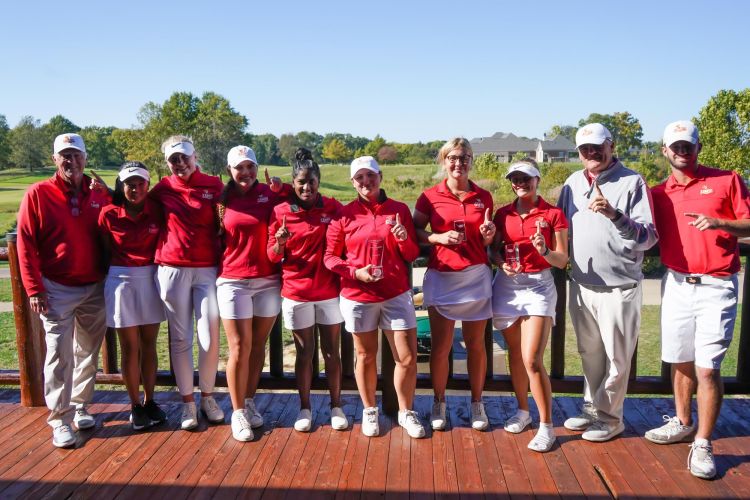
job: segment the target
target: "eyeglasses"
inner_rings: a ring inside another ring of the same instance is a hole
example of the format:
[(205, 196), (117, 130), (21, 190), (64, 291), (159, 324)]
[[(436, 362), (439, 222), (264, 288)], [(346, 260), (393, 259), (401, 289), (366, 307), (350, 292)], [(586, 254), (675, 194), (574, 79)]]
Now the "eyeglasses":
[(189, 161), (190, 157), (184, 154), (180, 153), (175, 153), (175, 154), (169, 157), (168, 162), (175, 165), (181, 164), (185, 164)]
[(517, 185), (526, 184), (530, 182), (532, 178), (533, 177), (527, 176), (514, 176), (510, 178), (511, 185), (512, 184)]
[(597, 153), (601, 153), (604, 149), (604, 144), (599, 145), (591, 144), (585, 144), (578, 147), (579, 152), (585, 154)]
[(689, 154), (693, 152), (695, 148), (695, 145), (688, 142), (679, 141), (669, 146), (669, 149), (676, 154), (680, 155)]
[(471, 161), (472, 157), (471, 155), (450, 155), (445, 158), (451, 163), (454, 164), (462, 163), (460, 164), (467, 164)]

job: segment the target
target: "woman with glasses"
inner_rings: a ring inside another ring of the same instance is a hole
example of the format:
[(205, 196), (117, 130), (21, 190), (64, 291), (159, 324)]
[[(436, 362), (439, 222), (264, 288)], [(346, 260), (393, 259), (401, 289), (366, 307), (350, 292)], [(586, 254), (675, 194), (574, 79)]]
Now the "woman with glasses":
[(266, 184), (258, 181), (258, 163), (254, 152), (250, 147), (240, 145), (232, 148), (227, 155), (227, 172), (230, 177), (218, 200), (217, 211), (223, 245), (217, 288), (219, 311), (228, 341), (229, 349), (226, 372), (233, 409), (231, 424), (233, 438), (239, 441), (251, 441), (254, 437), (252, 429), (264, 426), (263, 418), (254, 401), (265, 359), (265, 344), (281, 308), (279, 264), (270, 261), (267, 255), (268, 223), (274, 207), (280, 200), (281, 182), (275, 178)]
[[(165, 320), (164, 308), (155, 283), (156, 267), (154, 263), (155, 252), (163, 219), (161, 211), (155, 202), (147, 198), (150, 180), (148, 169), (141, 162), (127, 162), (122, 167), (117, 177), (111, 204), (102, 209), (98, 220), (103, 245), (110, 256), (110, 265), (104, 288), (107, 327), (116, 328), (120, 344), (122, 373), (131, 403), (130, 421), (134, 430), (142, 430), (149, 426), (162, 423), (166, 420), (166, 416), (153, 399), (158, 364), (156, 346), (160, 323)], [(140, 400), (139, 387), (142, 381), (145, 400)]]
[(454, 337), (455, 321), (461, 321), (463, 338), (468, 352), (467, 366), (471, 389), (471, 424), (475, 430), (485, 430), (489, 424), (481, 398), (485, 380), (487, 360), (484, 337), (487, 320), (492, 316), (491, 299), (491, 274), (486, 247), (492, 243), (496, 230), (491, 218), (493, 203), (491, 194), (468, 179), (472, 164), (472, 149), (468, 140), (459, 137), (446, 142), (439, 151), (438, 159), (446, 178), (437, 185), (425, 191), (417, 201), (414, 212), (414, 221), (420, 241), (432, 245), (423, 285), (424, 303), (428, 308), (431, 332), (430, 368), (434, 394), (431, 421), (433, 430), (444, 430), (446, 425), (446, 411), (445, 394), (449, 367), (448, 360)]
[(340, 324), (343, 320), (339, 306), (339, 277), (323, 265), (327, 226), (337, 217), (342, 205), (334, 199), (319, 194), (320, 169), (309, 150), (301, 148), (296, 151), (292, 174), (293, 195), (289, 200), (276, 206), (272, 215), (268, 233), (268, 256), (271, 262), (282, 262), (282, 310), (285, 327), (293, 332), (296, 349), (295, 376), (300, 397), (300, 410), (294, 425), (295, 431), (308, 432), (312, 427), (310, 392), (312, 380), (316, 327), (319, 334), (320, 344), (325, 364), (325, 372), (330, 394), (330, 423), (334, 430), (348, 429), (348, 421), (341, 407), (341, 389)]
[(197, 167), (195, 149), (191, 139), (182, 135), (170, 136), (161, 146), (171, 175), (164, 178), (151, 190), (150, 197), (160, 205), (165, 215), (165, 221), (157, 245), (155, 261), (158, 265), (157, 284), (169, 323), (170, 333), (170, 357), (178, 388), (183, 400), (181, 428), (185, 430), (195, 429), (198, 425), (197, 410), (193, 393), (193, 346), (194, 318), (198, 344), (199, 383), (201, 394), (200, 408), (210, 423), (222, 423), (225, 415), (212, 396), (218, 367), (219, 351), (219, 316), (216, 295), (217, 266), (219, 255), (215, 206), (223, 187), (221, 180), (217, 177), (204, 174)]
[(417, 257), (419, 252), (411, 216), (405, 204), (388, 198), (380, 187), (382, 176), (378, 163), (370, 156), (355, 158), (351, 165), (350, 174), (358, 198), (342, 208), (339, 218), (331, 222), (328, 229), (324, 265), (341, 276), (340, 308), (346, 327), (353, 335), (357, 359), (355, 375), (359, 392), (364, 405), (361, 430), (368, 437), (379, 435), (378, 412), (376, 401), (378, 337), (378, 327), (384, 332), (395, 360), (394, 383), (399, 405), (398, 422), (412, 438), (424, 437), (424, 429), (417, 414), (412, 408), (416, 385), (417, 365), (416, 319), (409, 280), (409, 263)]
[(549, 204), (537, 194), (540, 173), (534, 160), (527, 158), (511, 165), (506, 176), (517, 198), (510, 204), (500, 208), (494, 218), (498, 230), (491, 252), (494, 261), (500, 268), (493, 281), (493, 322), (495, 327), (502, 331), (508, 347), (511, 377), (518, 404), (518, 411), (504, 423), (506, 432), (521, 433), (531, 422), (528, 399), (529, 384), (540, 415), (540, 427), (527, 447), (535, 451), (545, 452), (551, 449), (556, 439), (551, 419), (551, 386), (543, 361), (543, 355), (554, 319), (557, 296), (553, 278), (549, 269), (553, 266), (563, 269), (568, 263), (568, 238), (567, 221), (560, 209)]

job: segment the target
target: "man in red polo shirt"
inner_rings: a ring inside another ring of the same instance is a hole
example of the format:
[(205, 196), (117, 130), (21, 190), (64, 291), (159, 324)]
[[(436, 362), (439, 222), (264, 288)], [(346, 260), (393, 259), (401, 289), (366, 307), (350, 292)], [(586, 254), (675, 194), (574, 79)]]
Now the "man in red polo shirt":
[(83, 173), (86, 163), (86, 149), (80, 134), (62, 134), (55, 138), (52, 158), (58, 170), (52, 178), (32, 185), (23, 198), (18, 214), (18, 251), (22, 279), (33, 311), (41, 315), (45, 331), (47, 348), (44, 369), (44, 387), (46, 403), (50, 411), (48, 422), (53, 429), (53, 446), (71, 447), (76, 445), (76, 435), (71, 426), (73, 421), (79, 429), (91, 428), (96, 424), (86, 408), (93, 395), (99, 350), (106, 330), (102, 281), (104, 277), (97, 225), (100, 210), (109, 202), (107, 191), (90, 190), (91, 179)]
[[(697, 128), (690, 121), (678, 121), (668, 125), (664, 131), (662, 152), (671, 165), (671, 176), (652, 190), (656, 225), (660, 238), (661, 260), (668, 269), (662, 283), (662, 359), (671, 364), (676, 416), (665, 416), (665, 425), (647, 432), (645, 437), (655, 443), (666, 444), (690, 440), (694, 435), (689, 458), (689, 470), (695, 476), (708, 479), (716, 474), (710, 439), (721, 406), (723, 391), (720, 366), (732, 338), (737, 307), (737, 276), (740, 266), (737, 237), (750, 236), (750, 201), (747, 188), (738, 173), (703, 166), (698, 163), (698, 155), (701, 149)], [(697, 387), (698, 422), (697, 429), (691, 414), (691, 398)]]

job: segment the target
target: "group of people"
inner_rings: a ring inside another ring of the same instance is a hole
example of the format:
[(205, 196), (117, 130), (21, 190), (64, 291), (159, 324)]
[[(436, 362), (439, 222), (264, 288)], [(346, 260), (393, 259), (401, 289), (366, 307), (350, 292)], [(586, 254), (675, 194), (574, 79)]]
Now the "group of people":
[[(413, 439), (426, 434), (413, 405), (416, 383), (416, 319), (408, 272), (422, 245), (431, 247), (423, 288), (433, 339), (429, 366), (435, 395), (429, 422), (434, 431), (446, 429), (446, 390), (455, 324), (459, 320), (468, 355), (472, 428), (482, 431), (490, 426), (482, 400), (487, 360), (483, 335), (488, 320), (504, 334), (518, 410), (503, 424), (507, 432), (520, 433), (530, 425), (529, 389), (539, 410), (539, 426), (528, 447), (541, 453), (550, 450), (556, 441), (551, 415), (551, 386), (542, 358), (555, 317), (557, 297), (550, 269), (571, 267), (570, 310), (584, 370), (584, 404), (580, 413), (563, 424), (589, 441), (606, 441), (623, 432), (623, 404), (640, 322), (643, 253), (660, 239), (662, 260), (668, 270), (663, 282), (662, 359), (672, 364), (676, 414), (645, 437), (658, 444), (692, 440), (689, 470), (704, 479), (716, 475), (710, 440), (722, 399), (720, 364), (731, 339), (737, 304), (738, 236), (750, 235), (750, 208), (747, 189), (737, 174), (697, 164), (700, 143), (696, 126), (683, 120), (666, 126), (662, 151), (673, 170), (666, 182), (650, 190), (641, 176), (618, 161), (612, 136), (602, 124), (587, 124), (576, 133), (576, 145), (584, 168), (568, 177), (555, 207), (537, 194), (542, 173), (530, 157), (511, 164), (506, 176), (517, 198), (495, 211), (491, 194), (469, 179), (473, 157), (470, 142), (460, 137), (446, 142), (437, 155), (446, 178), (420, 195), (412, 214), (407, 205), (388, 197), (381, 185), (383, 174), (374, 157), (355, 158), (349, 174), (357, 198), (346, 206), (319, 193), (321, 171), (308, 149), (297, 150), (290, 185), (268, 176), (261, 182), (253, 149), (238, 145), (227, 152), (228, 183), (200, 171), (193, 142), (186, 136), (170, 136), (161, 147), (171, 173), (150, 189), (150, 171), (138, 161), (123, 164), (113, 190), (85, 174), (86, 148), (79, 134), (62, 134), (54, 140), (55, 177), (32, 186), (23, 199), (18, 215), (18, 246), (22, 277), (33, 310), (41, 315), (46, 333), (45, 394), (55, 447), (75, 446), (76, 430), (96, 425), (86, 407), (93, 395), (98, 353), (107, 326), (117, 329), (122, 352), (122, 372), (132, 405), (131, 424), (136, 431), (166, 421), (165, 413), (154, 400), (157, 335), (161, 321), (169, 320), (171, 362), (182, 401), (181, 429), (198, 427), (198, 409), (211, 424), (226, 419), (213, 394), (219, 358), (219, 320), (223, 323), (229, 347), (226, 373), (232, 407), (231, 428), (234, 439), (248, 442), (264, 421), (254, 402), (264, 362), (266, 341), (279, 312), (297, 347), (295, 370), (301, 405), (294, 427), (304, 433), (312, 428), (310, 393), (317, 330), (330, 392), (332, 429), (345, 430), (350, 425), (341, 407), (340, 324), (353, 334), (356, 357), (355, 379), (364, 406), (361, 429), (366, 436), (378, 436), (377, 377), (378, 329), (382, 330), (395, 359), (394, 383), (399, 405), (398, 422)], [(193, 347), (197, 342), (200, 403), (195, 404)], [(698, 426), (691, 415), (691, 398), (698, 389)]]

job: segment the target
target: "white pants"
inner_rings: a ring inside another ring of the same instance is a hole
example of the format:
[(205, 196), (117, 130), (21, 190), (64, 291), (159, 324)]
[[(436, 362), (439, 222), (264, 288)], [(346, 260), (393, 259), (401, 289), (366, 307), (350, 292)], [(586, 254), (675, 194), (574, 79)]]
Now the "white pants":
[(40, 316), (44, 326), (47, 351), (44, 366), (44, 390), (46, 404), (50, 411), (47, 421), (53, 428), (63, 424), (69, 425), (73, 420), (72, 404), (88, 404), (93, 396), (99, 351), (106, 331), (104, 308), (103, 283), (81, 286), (67, 286), (42, 278), (48, 296), (48, 312)]
[(215, 267), (202, 267), (198, 268), (159, 266), (157, 273), (157, 286), (164, 305), (170, 331), (170, 357), (179, 392), (183, 397), (193, 394), (193, 316), (195, 319), (198, 342), (199, 387), (202, 392), (209, 393), (213, 392), (219, 360), (219, 317), (215, 283), (217, 271)]
[(570, 289), (569, 308), (572, 322), (577, 336), (578, 350), (581, 356), (584, 375), (584, 400), (593, 404), (597, 411), (599, 419), (609, 423), (623, 421), (623, 405), (626, 394), (632, 356), (636, 347), (640, 326), (642, 295), (642, 286), (640, 282), (633, 288), (628, 289), (605, 287), (584, 287), (571, 280)]

